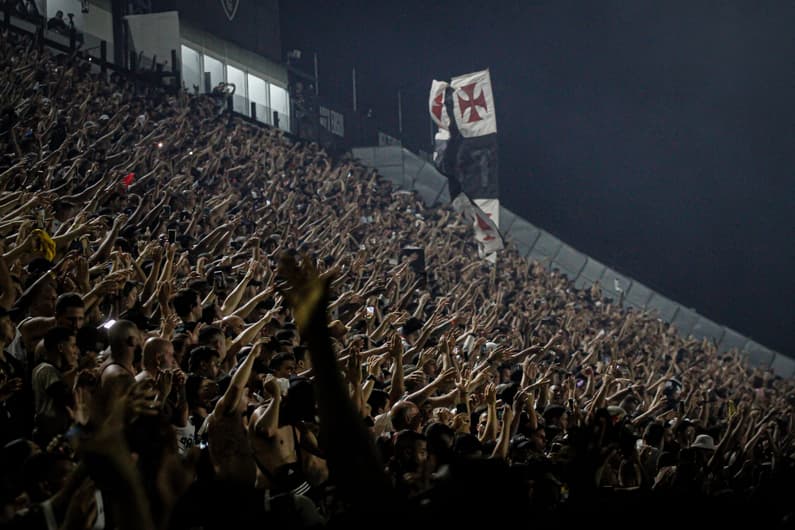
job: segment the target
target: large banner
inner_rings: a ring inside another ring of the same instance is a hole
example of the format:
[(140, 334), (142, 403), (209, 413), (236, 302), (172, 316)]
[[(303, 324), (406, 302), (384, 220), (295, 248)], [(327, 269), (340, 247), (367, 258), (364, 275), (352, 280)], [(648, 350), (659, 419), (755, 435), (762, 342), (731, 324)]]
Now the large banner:
[(440, 170), (447, 175), (455, 175), (463, 191), (473, 198), (494, 198), (499, 197), (498, 174), (496, 110), (489, 71), (485, 70), (456, 77), (449, 83), (433, 80), (429, 98), (429, 112), (439, 131), (436, 136), (436, 149), (434, 158)]
[(497, 167), (496, 113), (489, 71), (485, 70), (453, 78), (450, 83), (433, 80), (429, 96), (429, 112), (438, 129), (435, 139), (434, 161), (441, 173), (448, 177), (448, 187), (454, 208), (463, 214), (472, 224), (475, 239), (481, 257), (488, 257), (493, 263), (496, 259), (494, 253), (505, 247), (498, 229), (499, 213)]
[(495, 109), (490, 77), (488, 70), (482, 71), (456, 77), (451, 80), (450, 86), (453, 90), (454, 103), (453, 107), (456, 124), (463, 138), (470, 138), (496, 134), (497, 130)]

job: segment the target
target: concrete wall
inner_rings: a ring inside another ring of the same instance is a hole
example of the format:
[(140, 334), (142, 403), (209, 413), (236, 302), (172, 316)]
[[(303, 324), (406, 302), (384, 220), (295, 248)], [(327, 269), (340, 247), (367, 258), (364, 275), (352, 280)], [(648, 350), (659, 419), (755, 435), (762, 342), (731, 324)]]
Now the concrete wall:
[[(681, 335), (714, 340), (721, 351), (735, 349), (748, 358), (751, 365), (770, 369), (783, 378), (795, 377), (795, 360), (771, 350), (729, 328), (720, 325), (690, 308), (685, 307), (569, 246), (554, 236), (528, 222), (506, 208), (500, 207), (500, 230), (508, 243), (514, 246), (521, 255), (537, 261), (546, 267), (557, 269), (573, 280), (577, 288), (587, 288), (598, 282), (605, 296), (626, 306), (656, 312), (659, 318), (674, 325)], [(400, 188), (416, 190), (427, 205), (450, 202), (446, 179), (433, 165), (402, 147), (386, 146), (353, 149), (353, 156), (369, 167), (377, 169), (379, 173)]]

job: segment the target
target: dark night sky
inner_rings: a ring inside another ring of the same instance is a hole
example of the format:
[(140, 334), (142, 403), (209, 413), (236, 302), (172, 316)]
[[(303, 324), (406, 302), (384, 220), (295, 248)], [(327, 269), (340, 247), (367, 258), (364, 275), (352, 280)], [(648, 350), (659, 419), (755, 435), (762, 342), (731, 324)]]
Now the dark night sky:
[(492, 74), (499, 131), (501, 199), (505, 206), (574, 247), (671, 298), (782, 353), (795, 356), (795, 120), (795, 2), (712, 2), (635, 0), (590, 2), (538, 1), (326, 1), (292, 0), (282, 3), (283, 49), (318, 50), (321, 96), (341, 106), (351, 106), (351, 67), (357, 67), (359, 108), (373, 108), (376, 119), (397, 130), (396, 92), (403, 86), (404, 139), (410, 146), (428, 148), (427, 94), (431, 81), (488, 67)]

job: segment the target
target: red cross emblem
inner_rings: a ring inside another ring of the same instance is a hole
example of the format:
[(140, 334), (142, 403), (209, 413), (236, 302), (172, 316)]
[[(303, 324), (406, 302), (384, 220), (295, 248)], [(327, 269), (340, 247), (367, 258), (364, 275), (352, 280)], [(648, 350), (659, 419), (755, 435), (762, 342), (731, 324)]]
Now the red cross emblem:
[(494, 240), (495, 236), (491, 235), (492, 229), (488, 222), (482, 219), (480, 215), (476, 213), (475, 215), (477, 224), (480, 230), (484, 232), (485, 234), (482, 241), (487, 241)]
[(431, 110), (432, 114), (436, 117), (439, 123), (443, 122), (442, 121), (442, 114), (444, 94), (444, 90), (440, 90), (434, 98), (432, 103)]
[(467, 99), (462, 98), (459, 91), (458, 100), (462, 118), (465, 114), (467, 109), (471, 109), (469, 118), (466, 123), (469, 123), (480, 121), (483, 119), (478, 113), (476, 108), (481, 107), (487, 112), (488, 112), (487, 104), (483, 90), (481, 90), (479, 95), (475, 97), (476, 82), (462, 87), (461, 87), (460, 91), (466, 93)]

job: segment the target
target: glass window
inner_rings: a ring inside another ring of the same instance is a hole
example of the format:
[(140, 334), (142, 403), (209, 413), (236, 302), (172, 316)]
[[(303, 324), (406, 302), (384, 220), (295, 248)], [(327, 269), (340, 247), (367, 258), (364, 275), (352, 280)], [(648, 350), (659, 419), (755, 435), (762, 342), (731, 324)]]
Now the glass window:
[(279, 121), (278, 127), (288, 131), (290, 130), (289, 121), (289, 96), (287, 91), (283, 88), (270, 84), (270, 96), (271, 110), (278, 113)]
[(262, 79), (249, 73), (247, 76), (248, 80), (248, 91), (250, 100), (261, 105), (266, 106), (268, 105), (268, 84)]
[(261, 122), (271, 124), (270, 112), (268, 102), (268, 84), (262, 79), (249, 73), (247, 74), (248, 88), (248, 93), (250, 101), (256, 105), (256, 119)]
[(230, 65), (227, 65), (227, 82), (235, 85), (235, 95), (239, 95), (245, 98), (247, 97), (246, 75), (243, 71)]
[(185, 88), (189, 93), (193, 93), (197, 90), (203, 92), (202, 72), (201, 61), (201, 54), (197, 51), (187, 46), (181, 45), (182, 69), (182, 81)]
[(204, 72), (209, 74), (209, 87), (204, 86), (204, 91), (210, 92), (216, 86), (221, 82), (225, 82), (223, 62), (208, 55), (204, 55)]
[(243, 71), (230, 65), (227, 65), (227, 83), (234, 84), (235, 88), (233, 103), (233, 110), (247, 116), (250, 114), (247, 95), (246, 76)]

